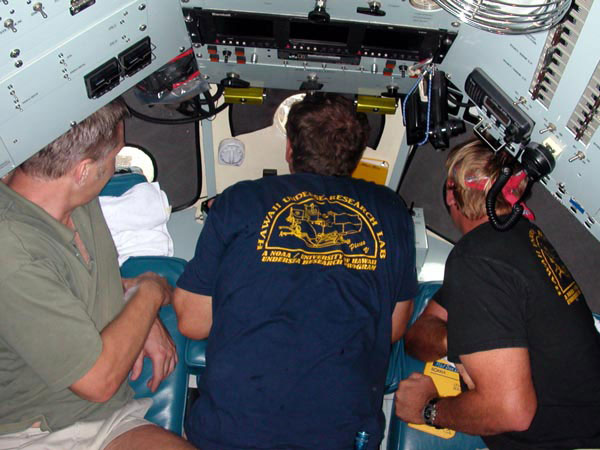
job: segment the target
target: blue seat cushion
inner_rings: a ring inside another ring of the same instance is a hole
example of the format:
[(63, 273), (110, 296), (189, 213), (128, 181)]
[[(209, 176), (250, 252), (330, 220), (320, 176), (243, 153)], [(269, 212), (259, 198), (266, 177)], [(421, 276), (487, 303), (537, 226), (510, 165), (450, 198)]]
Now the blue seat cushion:
[(147, 182), (147, 178), (143, 175), (138, 173), (125, 173), (123, 174), (116, 174), (112, 177), (99, 194), (101, 196), (120, 196), (137, 184)]
[(185, 363), (188, 368), (189, 372), (193, 374), (200, 375), (203, 371), (206, 366), (206, 358), (205, 354), (207, 342), (207, 340), (196, 340), (188, 339), (186, 346), (185, 353)]
[(175, 286), (177, 281), (183, 270), (186, 264), (186, 260), (177, 257), (161, 256), (135, 256), (128, 259), (121, 267), (121, 274), (124, 278), (137, 276), (145, 272), (154, 272), (166, 278), (166, 279), (171, 286)]
[[(142, 373), (138, 379), (130, 382), (137, 398), (151, 397), (154, 403), (144, 418), (180, 435), (183, 430), (183, 422), (187, 396), (188, 374), (184, 361), (187, 338), (178, 332), (176, 316), (173, 307), (169, 305), (160, 309), (159, 315), (163, 324), (170, 334), (177, 348), (178, 363), (175, 369), (167, 379), (163, 380), (156, 392), (152, 393), (146, 384), (152, 376), (152, 363), (149, 359), (145, 359)], [(145, 272), (152, 271), (165, 277), (170, 284), (174, 286), (186, 263), (183, 259), (171, 257), (150, 256), (130, 257), (121, 268), (121, 275), (126, 278), (135, 277)]]

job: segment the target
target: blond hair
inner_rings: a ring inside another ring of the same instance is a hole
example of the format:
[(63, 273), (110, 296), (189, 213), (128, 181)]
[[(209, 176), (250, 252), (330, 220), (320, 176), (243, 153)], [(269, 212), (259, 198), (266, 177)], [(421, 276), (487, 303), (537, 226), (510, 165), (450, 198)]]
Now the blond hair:
[[(461, 213), (470, 220), (478, 220), (486, 215), (486, 196), (498, 177), (504, 164), (512, 167), (514, 173), (521, 169), (520, 165), (508, 155), (501, 152), (494, 152), (482, 142), (477, 139), (452, 149), (446, 162), (448, 184), (454, 192), (454, 197)], [(499, 193), (496, 200), (496, 214), (508, 214), (513, 207), (506, 199), (503, 193)], [(526, 177), (513, 192), (517, 198), (521, 197), (527, 185)]]

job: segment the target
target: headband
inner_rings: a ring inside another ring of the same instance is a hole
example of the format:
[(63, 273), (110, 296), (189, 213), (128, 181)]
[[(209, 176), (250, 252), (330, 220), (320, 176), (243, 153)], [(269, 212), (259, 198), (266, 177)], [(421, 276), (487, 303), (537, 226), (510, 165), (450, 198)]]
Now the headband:
[[(524, 170), (521, 170), (509, 178), (502, 189), (502, 193), (507, 202), (512, 206), (520, 200), (514, 192), (519, 188), (521, 182), (528, 176)], [(465, 177), (465, 185), (472, 189), (484, 191), (490, 177), (485, 176), (480, 178), (469, 177)], [(523, 208), (523, 216), (530, 220), (535, 220), (535, 216), (531, 210), (526, 206), (525, 202), (521, 201), (520, 204)]]

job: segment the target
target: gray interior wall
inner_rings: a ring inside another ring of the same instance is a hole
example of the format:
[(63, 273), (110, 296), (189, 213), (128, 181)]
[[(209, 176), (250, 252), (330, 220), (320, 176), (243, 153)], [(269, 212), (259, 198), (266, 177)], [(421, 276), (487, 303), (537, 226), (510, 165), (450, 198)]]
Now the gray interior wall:
[[(200, 147), (197, 123), (177, 124), (164, 124), (152, 123), (132, 116), (125, 120), (125, 141), (127, 145), (131, 145), (141, 148), (149, 153), (154, 160), (156, 167), (156, 178), (162, 188), (166, 193), (171, 205), (177, 210), (195, 203), (200, 195), (201, 186)], [(130, 90), (124, 97), (129, 106), (142, 113), (151, 117), (166, 120), (182, 119), (186, 118), (171, 107), (159, 106), (152, 108), (142, 107)]]

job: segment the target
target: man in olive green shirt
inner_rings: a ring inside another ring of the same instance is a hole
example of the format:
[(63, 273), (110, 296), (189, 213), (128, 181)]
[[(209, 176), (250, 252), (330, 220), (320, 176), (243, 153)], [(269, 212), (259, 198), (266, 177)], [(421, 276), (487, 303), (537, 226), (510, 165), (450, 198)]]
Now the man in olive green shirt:
[[(144, 420), (143, 416), (151, 404), (149, 400), (135, 400), (126, 380), (130, 370), (134, 378), (139, 376), (144, 355), (153, 359), (152, 391), (171, 373), (177, 361), (173, 343), (157, 318), (158, 308), (170, 302), (171, 292), (165, 280), (154, 274), (145, 274), (135, 279), (120, 280), (116, 251), (96, 197), (114, 172), (116, 155), (123, 145), (123, 119), (126, 114), (125, 105), (117, 101), (102, 108), (34, 155), (0, 183), (0, 385), (0, 448), (112, 449), (125, 448), (165, 449), (193, 448), (186, 441)], [(123, 288), (130, 288), (127, 304), (123, 299)]]

